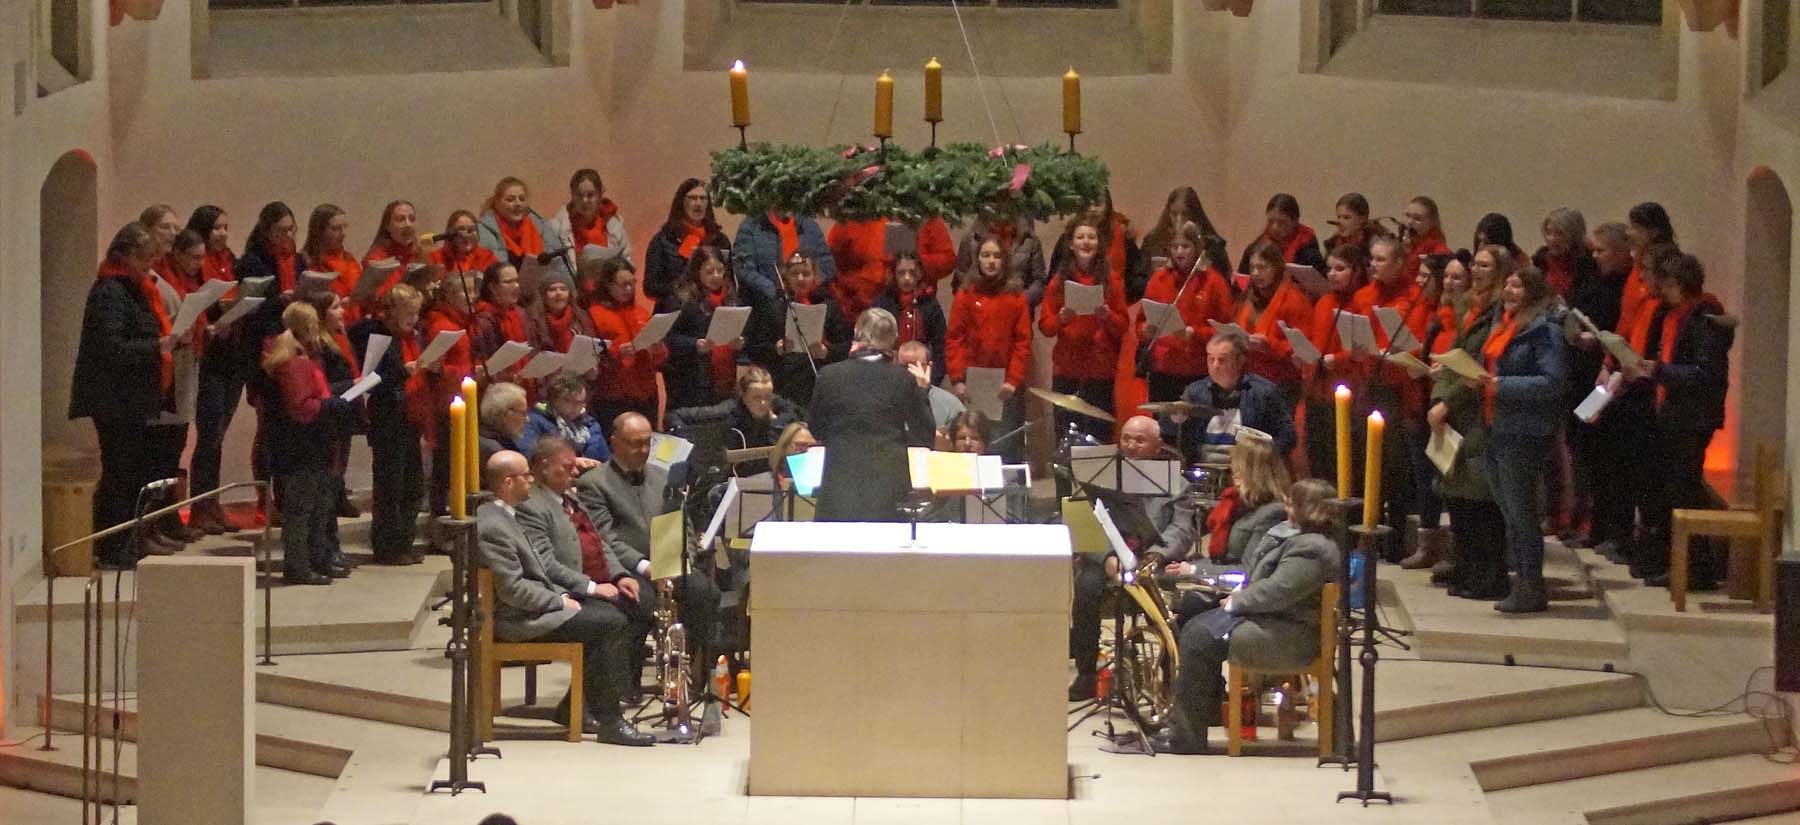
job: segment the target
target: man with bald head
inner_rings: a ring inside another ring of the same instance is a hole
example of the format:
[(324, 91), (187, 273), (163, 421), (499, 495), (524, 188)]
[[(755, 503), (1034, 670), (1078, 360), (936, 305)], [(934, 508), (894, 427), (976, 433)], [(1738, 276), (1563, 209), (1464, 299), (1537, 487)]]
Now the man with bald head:
[[(679, 498), (670, 494), (668, 468), (648, 462), (653, 431), (647, 418), (638, 412), (625, 412), (616, 417), (611, 428), (611, 459), (580, 474), (574, 482), (573, 493), (600, 536), (610, 570), (627, 572), (636, 580), (638, 592), (654, 591), (650, 578), (650, 526), (653, 518), (680, 506)], [(690, 574), (678, 581), (676, 591), (680, 617), (688, 632), (698, 686), (704, 689), (705, 665), (710, 665), (712, 645), (718, 626), (720, 592), (710, 575), (711, 555), (703, 555), (693, 563)]]
[(495, 639), (513, 642), (577, 642), (583, 645), (583, 681), (585, 705), (577, 722), (570, 718), (576, 714), (566, 703), (559, 712), (565, 722), (595, 733), (599, 742), (637, 747), (654, 745), (654, 737), (637, 730), (620, 712), (620, 700), (632, 678), (628, 672), (631, 646), (636, 643), (625, 615), (604, 599), (596, 598), (588, 582), (556, 581), (567, 576), (553, 576), (517, 522), (517, 508), (530, 496), (534, 478), (524, 455), (504, 449), (489, 457), (484, 474), (485, 486), (495, 493), (495, 500), (483, 504), (476, 513), (480, 563), (492, 573), (496, 601), (493, 618)]

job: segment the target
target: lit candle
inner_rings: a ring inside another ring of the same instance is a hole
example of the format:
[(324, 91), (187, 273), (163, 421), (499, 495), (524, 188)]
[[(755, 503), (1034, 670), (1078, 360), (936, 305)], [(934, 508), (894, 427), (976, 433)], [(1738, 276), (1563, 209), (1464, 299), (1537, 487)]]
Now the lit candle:
[(936, 123), (943, 121), (942, 98), (942, 66), (934, 56), (925, 65), (925, 91), (924, 118), (927, 122)]
[(737, 127), (745, 127), (750, 125), (750, 104), (748, 92), (747, 70), (742, 60), (737, 60), (729, 71), (729, 77), (732, 113), (732, 126)]
[(1337, 385), (1335, 392), (1336, 453), (1336, 469), (1337, 494), (1340, 499), (1347, 499), (1351, 497), (1352, 454), (1351, 431), (1351, 391), (1346, 385)]
[(1081, 100), (1080, 77), (1072, 67), (1063, 75), (1063, 131), (1071, 135), (1081, 133)]
[(1381, 464), (1383, 433), (1386, 425), (1380, 411), (1370, 412), (1367, 421), (1367, 442), (1364, 490), (1364, 527), (1372, 530), (1379, 522), (1381, 510)]
[(894, 82), (888, 71), (884, 70), (876, 79), (876, 90), (873, 134), (878, 138), (891, 138), (893, 134), (893, 104)]
[(471, 376), (466, 376), (461, 383), (461, 399), (465, 404), (467, 420), (465, 431), (465, 489), (471, 493), (479, 491), (482, 487), (481, 480), (479, 437), (479, 411), (476, 380)]
[(466, 492), (464, 468), (467, 445), (465, 430), (469, 428), (465, 413), (465, 405), (462, 397), (452, 398), (449, 409), (450, 431), (449, 444), (451, 473), (449, 480), (448, 503), (451, 516), (460, 519), (466, 517)]

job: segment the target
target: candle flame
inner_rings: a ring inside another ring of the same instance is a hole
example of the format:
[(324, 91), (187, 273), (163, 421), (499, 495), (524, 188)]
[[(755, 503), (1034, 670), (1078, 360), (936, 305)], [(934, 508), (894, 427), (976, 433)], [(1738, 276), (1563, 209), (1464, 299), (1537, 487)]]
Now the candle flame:
[(1336, 386), (1335, 393), (1339, 395), (1346, 395), (1350, 393), (1350, 389), (1346, 385), (1340, 384)]
[(1382, 423), (1384, 420), (1382, 415), (1378, 410), (1370, 413), (1368, 420), (1372, 423)]
[(731, 68), (735, 71), (741, 71), (745, 70), (745, 63), (740, 59), (734, 62)]

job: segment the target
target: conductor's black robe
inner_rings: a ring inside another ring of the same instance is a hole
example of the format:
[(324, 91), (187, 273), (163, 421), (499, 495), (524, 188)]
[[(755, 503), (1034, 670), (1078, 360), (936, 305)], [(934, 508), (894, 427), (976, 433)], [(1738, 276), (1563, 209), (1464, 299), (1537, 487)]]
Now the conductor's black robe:
[(820, 369), (808, 416), (812, 433), (827, 448), (815, 519), (822, 521), (898, 521), (897, 506), (911, 489), (906, 451), (909, 446), (931, 447), (935, 429), (926, 392), (904, 367), (877, 353), (859, 352), (849, 359)]

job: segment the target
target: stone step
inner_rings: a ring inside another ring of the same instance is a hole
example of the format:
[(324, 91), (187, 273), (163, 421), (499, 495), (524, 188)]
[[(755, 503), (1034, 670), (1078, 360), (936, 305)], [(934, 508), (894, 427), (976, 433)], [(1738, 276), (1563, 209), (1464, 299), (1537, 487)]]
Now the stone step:
[[(58, 737), (55, 751), (40, 751), (41, 738), (13, 748), (0, 749), (0, 785), (78, 800), (82, 792), (82, 743), (77, 737)], [(259, 766), (254, 771), (255, 802), (259, 823), (314, 822), (313, 815), (324, 805), (334, 786), (333, 780), (313, 775)], [(101, 740), (99, 750), (105, 757), (105, 769), (100, 774), (89, 773), (90, 787), (98, 786), (102, 800), (110, 802), (116, 797), (121, 805), (135, 805), (138, 792), (136, 744), (122, 739), (118, 746), (117, 781), (114, 777), (113, 741), (108, 737)], [(23, 731), (25, 737), (40, 733), (42, 729), (28, 728)]]
[(1686, 825), (1697, 822), (1726, 822), (1736, 819), (1800, 810), (1800, 779), (1795, 779), (1793, 767), (1758, 755), (1736, 755), (1651, 767), (1487, 793), (1486, 800), (1496, 825)]
[(1469, 678), (1468, 665), (1410, 660), (1383, 660), (1377, 681), (1377, 737), (1379, 742), (1393, 742), (1419, 737), (1499, 727), (1642, 706), (1644, 695), (1635, 677), (1623, 674), (1521, 667), (1494, 666), (1477, 681)]
[[(316, 729), (303, 725), (283, 725), (280, 712), (290, 709), (272, 705), (258, 705), (255, 710), (256, 740), (256, 764), (331, 779), (339, 778), (354, 752), (350, 749), (317, 741)], [(79, 696), (55, 698), (50, 704), (52, 728), (64, 732), (78, 732), (81, 726), (83, 704)], [(136, 742), (138, 733), (138, 716), (135, 696), (122, 699), (117, 719), (121, 737), (127, 741)], [(103, 706), (98, 714), (102, 734), (110, 735), (114, 726), (114, 716), (109, 706)]]

